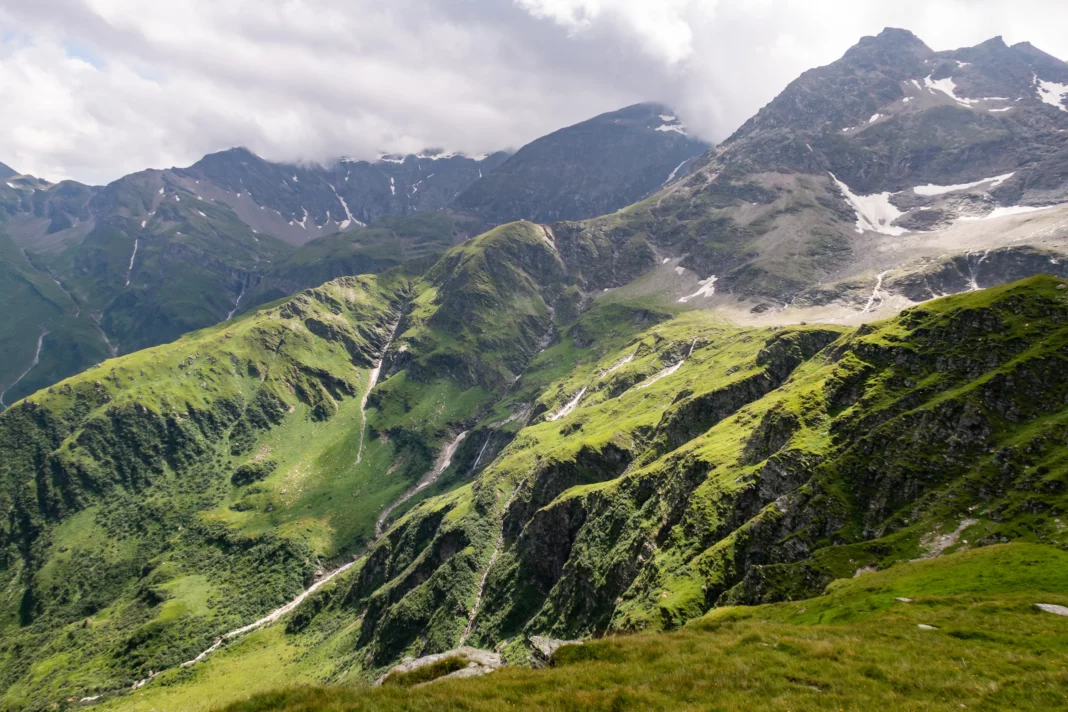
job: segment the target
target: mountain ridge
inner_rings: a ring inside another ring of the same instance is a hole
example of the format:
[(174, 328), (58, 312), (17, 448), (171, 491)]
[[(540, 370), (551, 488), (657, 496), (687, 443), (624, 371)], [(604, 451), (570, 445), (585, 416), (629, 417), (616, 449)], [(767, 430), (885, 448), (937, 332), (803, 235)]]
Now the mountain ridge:
[[(97, 188), (67, 180), (53, 186), (26, 175), (0, 185), (0, 212), (8, 215), (1, 226), (41, 279), (54, 281), (75, 305), (77, 325), (53, 318), (44, 325), (52, 333), (44, 348), (46, 358), (13, 387), (13, 396), (22, 396), (99, 361), (101, 354), (127, 352), (173, 340), (184, 333), (226, 320), (243, 310), (341, 276), (388, 269), (404, 261), (440, 252), (499, 223), (523, 217), (521, 207), (502, 208), (490, 221), (450, 208), (461, 191), (508, 162), (503, 151), (476, 159), (434, 150), (407, 156), (384, 156), (376, 162), (341, 160), (328, 166), (281, 164), (263, 160), (245, 149), (237, 148), (208, 155), (190, 167), (142, 171)], [(677, 165), (678, 144), (695, 156), (705, 145), (650, 130), (638, 149), (601, 172), (598, 180), (561, 193), (560, 200), (619, 183), (610, 206), (618, 208), (641, 197), (647, 188), (640, 181), (636, 188), (629, 174), (654, 169), (665, 176)], [(0, 365), (0, 380), (8, 390), (31, 361), (39, 329), (15, 325), (4, 337), (20, 355)], [(606, 204), (602, 198), (577, 208), (590, 217)], [(592, 164), (612, 151), (610, 143), (590, 149)], [(27, 310), (38, 315), (56, 311), (42, 302)], [(73, 344), (72, 355), (50, 353), (59, 344)], [(566, 185), (541, 168), (537, 180)], [(648, 127), (627, 125), (623, 133), (645, 133)], [(549, 144), (571, 134), (564, 128)], [(660, 144), (676, 147), (661, 156)], [(598, 133), (585, 131), (584, 141)]]

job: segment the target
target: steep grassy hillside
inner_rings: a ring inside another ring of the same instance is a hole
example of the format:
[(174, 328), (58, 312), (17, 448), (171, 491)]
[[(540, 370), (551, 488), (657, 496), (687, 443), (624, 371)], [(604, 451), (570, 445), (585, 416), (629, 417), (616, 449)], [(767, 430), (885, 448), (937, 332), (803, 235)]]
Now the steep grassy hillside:
[[(463, 426), (468, 432), (449, 471), (382, 519), (385, 531), (350, 568), (316, 592), (280, 624), (230, 643), (206, 662), (165, 673), (153, 684), (110, 703), (117, 709), (208, 708), (288, 681), (364, 685), (401, 657), (441, 652), (465, 644), (498, 650), (511, 662), (527, 661), (531, 634), (565, 638), (617, 633), (671, 631), (722, 607), (798, 600), (819, 594), (830, 582), (877, 568), (892, 573), (908, 561), (1014, 540), (1065, 547), (1067, 394), (1062, 373), (1068, 353), (1068, 291), (1063, 280), (1039, 276), (1019, 283), (931, 302), (857, 331), (811, 326), (739, 330), (700, 310), (671, 314), (639, 303), (595, 303), (559, 332), (510, 385), (483, 399)], [(444, 412), (461, 402), (426, 381), (410, 386), (428, 347), (439, 361), (425, 373), (449, 373), (472, 388), (491, 389), (512, 356), (495, 357), (488, 342), (485, 368), (473, 371), (445, 335), (470, 343), (461, 326), (481, 317), (477, 312), (452, 321), (444, 291), (517, 312), (501, 329), (523, 329), (540, 311), (523, 287), (527, 270), (492, 280), (482, 269), (463, 270), (495, 254), (537, 266), (550, 240), (531, 226), (516, 225), (445, 257), (449, 276), (418, 296), (398, 340), (396, 366), (408, 364), (372, 394), (383, 418), (398, 418), (389, 438), (416, 431), (428, 412)], [(1026, 575), (1010, 556), (1005, 576)], [(515, 285), (510, 302), (501, 299), (500, 285)], [(772, 693), (787, 682), (768, 679)], [(515, 305), (533, 304), (524, 318)]]
[(1040, 280), (933, 303), (881, 325), (843, 336), (820, 328), (740, 333), (708, 323), (693, 312), (655, 328), (636, 344), (551, 385), (538, 402), (544, 410), (468, 489), (414, 512), (377, 545), (329, 603), (363, 616), (359, 641), (372, 664), (453, 647), (462, 640), (489, 646), (532, 632), (568, 637), (606, 631), (674, 628), (717, 605), (803, 595), (861, 566), (910, 559), (923, 550), (923, 535), (977, 513), (971, 536), (986, 541), (1019, 536), (1063, 537), (1051, 518), (1030, 514), (1062, 509), (1064, 383), (1054, 375), (1064, 366), (1066, 297), (1060, 281)]
[[(17, 270), (40, 286), (35, 289), (68, 318), (63, 319), (14, 303), (13, 318), (0, 325), (0, 340), (32, 356), (40, 330), (50, 331), (42, 345), (40, 361), (14, 389), (10, 387), (30, 358), (6, 361), (0, 369), (0, 382), (12, 392), (7, 404), (112, 356), (174, 340), (188, 332), (224, 321), (238, 306), (253, 272), (290, 252), (291, 248), (275, 239), (250, 230), (229, 208), (201, 198), (193, 191), (164, 182), (156, 172), (121, 180), (105, 188), (71, 196), (64, 182), (33, 194), (33, 212), (11, 217), (4, 226), (14, 245), (0, 259), (5, 270)], [(19, 284), (0, 285), (4, 299), (18, 299)], [(22, 320), (35, 324), (32, 335), (19, 325)]]
[[(451, 253), (425, 278), (399, 268), (377, 277), (342, 278), (283, 303), (162, 346), (115, 359), (26, 399), (0, 416), (0, 497), (3, 588), (0, 655), (5, 707), (42, 708), (81, 691), (121, 689), (196, 656), (217, 636), (263, 615), (296, 595), (320, 568), (338, 565), (373, 541), (398, 504), (419, 499), (466, 476), (475, 454), (464, 433), (525, 368), (553, 323), (541, 292), (564, 290), (551, 279), (563, 271), (543, 231), (529, 223), (500, 228)], [(481, 323), (511, 324), (483, 368), (476, 354), (485, 345), (469, 326)]]
[(722, 607), (675, 633), (615, 637), (558, 650), (549, 670), (506, 669), (480, 679), (443, 681), (409, 690), (387, 686), (372, 691), (341, 688), (300, 688), (262, 695), (228, 706), (227, 712), (387, 710), (493, 710), (514, 708), (565, 710), (981, 710), (1059, 710), (1067, 706), (1068, 619), (1038, 610), (1034, 603), (1068, 604), (1068, 554), (1050, 546), (1012, 544), (986, 547), (835, 582), (826, 595), (808, 600), (750, 608)]
[[(375, 502), (381, 499), (382, 480), (369, 481), (352, 467), (362, 428), (361, 396), (369, 369), (388, 337), (410, 284), (402, 277), (345, 279), (301, 296), (281, 307), (160, 347), (111, 361), (32, 397), (0, 416), (0, 443), (6, 456), (0, 468), (0, 506), (5, 511), (0, 531), (4, 586), (0, 664), (6, 707), (25, 707), (60, 697), (72, 686), (129, 684), (147, 674), (192, 657), (219, 633), (289, 599), (313, 575), (317, 559), (341, 556), (374, 532)], [(367, 489), (362, 504), (337, 517), (328, 502)]]
[[(31, 243), (19, 247), (5, 235), (0, 235), (1, 294), (12, 304), (12, 317), (0, 327), (0, 337), (12, 356), (0, 362), (0, 392), (7, 388), (6, 405), (118, 353), (128, 353), (174, 340), (191, 331), (217, 324), (253, 308), (346, 275), (378, 273), (407, 262), (414, 268), (421, 257), (427, 267), (434, 257), (478, 231), (478, 221), (446, 213), (418, 214), (405, 217), (387, 217), (372, 227), (356, 228), (310, 241), (297, 250), (248, 228), (228, 206), (198, 197), (194, 192), (142, 176), (104, 190), (118, 216), (93, 225), (82, 238), (66, 246)], [(33, 359), (39, 334), (47, 329), (38, 364), (16, 383)]]

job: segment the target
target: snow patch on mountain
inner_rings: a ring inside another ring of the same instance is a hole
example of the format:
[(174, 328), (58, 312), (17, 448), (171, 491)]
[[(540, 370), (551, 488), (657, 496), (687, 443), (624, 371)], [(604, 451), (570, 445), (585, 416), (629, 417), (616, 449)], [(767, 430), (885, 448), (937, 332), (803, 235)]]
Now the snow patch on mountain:
[(686, 360), (684, 360), (664, 369), (640, 384), (635, 388), (640, 389), (647, 388), (660, 380), (676, 373), (684, 364)]
[(1055, 82), (1043, 80), (1033, 75), (1037, 90), (1040, 100), (1063, 111), (1068, 112), (1068, 108), (1065, 107), (1064, 102), (1068, 95), (1068, 84), (1062, 84)]
[(545, 417), (547, 421), (556, 421), (568, 415), (576, 409), (588, 389), (587, 387), (583, 387), (574, 397), (574, 398), (556, 412)]
[(885, 192), (864, 196), (853, 193), (846, 184), (839, 179), (831, 172), (830, 175), (854, 210), (857, 216), (855, 232), (871, 231), (891, 236), (898, 236), (907, 232), (904, 228), (893, 226), (893, 222), (904, 214), (890, 202), (891, 192)]
[(975, 215), (963, 216), (958, 219), (962, 221), (973, 221), (986, 220), (1050, 209), (1057, 206), (1018, 206), (1008, 206), (998, 207), (984, 215)]
[(706, 279), (699, 282), (700, 288), (692, 294), (683, 297), (677, 300), (680, 303), (686, 303), (692, 299), (701, 296), (706, 297), (710, 297), (715, 294), (715, 289), (714, 285), (718, 278), (714, 275)]
[(619, 369), (633, 361), (636, 355), (637, 350), (626, 357), (617, 362), (611, 367), (604, 372), (601, 376), (601, 380)]
[(1005, 174), (968, 183), (942, 186), (933, 184), (929, 184), (922, 186), (917, 186), (912, 189), (915, 194), (925, 196), (934, 196), (971, 188), (990, 182), (989, 190), (997, 187), (1013, 176), (1015, 172)]
[(134, 267), (135, 261), (139, 246), (139, 239), (135, 239), (132, 253), (130, 258), (124, 287), (128, 287), (130, 284), (132, 272)]
[[(669, 175), (663, 184), (665, 185), (669, 183), (674, 180), (678, 173), (682, 168), (690, 159), (688, 158), (680, 163)], [(481, 176), (481, 170), (480, 172), (480, 178)]]
[(985, 97), (974, 99), (966, 98), (956, 95), (956, 87), (952, 77), (948, 77), (938, 80), (933, 80), (932, 75), (928, 75), (924, 80), (924, 85), (933, 93), (937, 93), (941, 92), (962, 106), (966, 107), (970, 107), (981, 102), (992, 101), (1009, 101), (1004, 97)]
[(359, 226), (364, 226), (364, 223), (354, 218), (345, 199), (341, 197), (335, 187), (331, 185), (330, 187), (341, 204), (346, 214), (347, 219), (338, 224), (339, 229), (344, 230), (354, 223)]

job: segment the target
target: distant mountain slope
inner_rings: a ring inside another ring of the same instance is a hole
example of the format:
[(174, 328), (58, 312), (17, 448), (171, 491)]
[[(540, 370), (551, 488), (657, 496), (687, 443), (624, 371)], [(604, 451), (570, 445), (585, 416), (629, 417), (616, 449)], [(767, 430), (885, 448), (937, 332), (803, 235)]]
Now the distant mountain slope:
[(456, 207), (474, 212), (494, 223), (520, 219), (542, 222), (585, 219), (612, 212), (638, 201), (658, 189), (682, 170), (686, 162), (707, 150), (708, 145), (687, 135), (685, 128), (670, 109), (656, 104), (640, 104), (599, 116), (548, 135), (525, 146), (496, 170), (464, 191), (456, 200)]
[[(172, 340), (184, 333), (219, 322), (243, 310), (343, 275), (380, 271), (411, 259), (442, 251), (493, 224), (514, 219), (517, 205), (494, 212), (489, 220), (449, 208), (460, 192), (492, 174), (510, 155), (502, 151), (479, 159), (431, 150), (418, 155), (384, 156), (376, 162), (341, 160), (330, 166), (272, 163), (240, 148), (209, 155), (190, 167), (136, 172), (102, 188), (66, 181), (53, 185), (29, 176), (13, 176), (0, 182), (0, 227), (35, 269), (37, 278), (57, 283), (80, 314), (77, 326), (50, 322), (52, 330), (32, 375), (18, 382), (37, 346), (37, 330), (0, 324), (0, 340), (10, 341), (19, 357), (0, 363), (0, 390), (9, 389), (8, 403), (94, 363), (103, 353), (124, 353)], [(603, 170), (592, 164), (585, 169), (599, 179), (571, 185), (571, 198), (585, 218), (598, 214), (603, 207), (598, 196), (615, 184), (657, 187), (672, 169), (665, 163), (648, 176), (646, 162), (673, 162), (680, 147), (697, 145), (676, 132), (641, 128), (642, 141), (627, 143), (624, 162), (600, 149), (587, 158), (607, 162)], [(521, 164), (545, 177), (557, 171), (555, 153), (534, 149)], [(75, 357), (52, 353), (62, 343), (76, 343)], [(623, 111), (626, 127), (638, 120)]]
[(250, 227), (297, 245), (318, 237), (369, 223), (384, 215), (404, 215), (441, 209), (451, 204), (457, 194), (507, 159), (508, 153), (498, 153), (479, 159), (458, 155), (430, 152), (414, 156), (386, 156), (375, 162), (342, 160), (331, 166), (298, 166), (267, 162), (242, 148), (209, 155), (189, 168), (174, 171), (175, 182), (207, 198), (227, 205)]
[[(693, 163), (690, 174), (649, 199), (618, 214), (591, 221), (553, 226), (557, 233), (580, 231), (590, 240), (604, 240), (658, 274), (641, 288), (690, 306), (726, 309), (738, 318), (769, 323), (802, 319), (870, 319), (872, 313), (890, 314), (916, 301), (1045, 272), (1063, 274), (1068, 260), (1068, 102), (1068, 65), (1025, 44), (1008, 47), (998, 38), (971, 48), (935, 53), (908, 31), (889, 29), (877, 36), (865, 38), (836, 62), (804, 73), (721, 145)], [(629, 277), (604, 285), (619, 288)]]
[(298, 248), (285, 258), (265, 267), (250, 278), (246, 295), (241, 304), (239, 312), (323, 283), (341, 276), (378, 273), (412, 260), (417, 260), (441, 253), (480, 232), (483, 223), (477, 219), (447, 210), (400, 216), (385, 215), (366, 227), (349, 230), (313, 240)]
[(805, 72), (718, 148), (714, 163), (732, 170), (833, 173), (859, 196), (931, 184), (948, 186), (974, 182), (1017, 171), (992, 193), (1000, 201), (1051, 202), (1064, 199), (1064, 165), (1068, 151), (1063, 134), (1068, 121), (1068, 91), (1060, 85), (1068, 86), (1068, 64), (1023, 43), (1009, 47), (998, 37), (973, 47), (935, 53), (908, 31), (888, 29), (876, 37), (865, 38), (834, 64)]
[(4, 311), (0, 352), (0, 373), (4, 379), (0, 388), (0, 409), (8, 406), (25, 395), (52, 384), (56, 374), (75, 373), (87, 368), (111, 355), (96, 325), (86, 314), (82, 316), (80, 306), (47, 274), (36, 269), (7, 235), (0, 232), (0, 292), (3, 296)]

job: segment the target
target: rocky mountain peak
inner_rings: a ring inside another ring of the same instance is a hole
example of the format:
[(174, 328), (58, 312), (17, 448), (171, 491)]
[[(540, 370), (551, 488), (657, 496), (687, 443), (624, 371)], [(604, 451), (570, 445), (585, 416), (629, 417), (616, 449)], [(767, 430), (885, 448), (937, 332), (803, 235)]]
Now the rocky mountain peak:
[(862, 37), (854, 47), (869, 47), (876, 46), (886, 48), (901, 48), (916, 51), (931, 51), (927, 45), (914, 33), (904, 28), (886, 27), (878, 35)]
[(554, 132), (525, 146), (492, 173), (475, 183), (457, 198), (455, 207), (475, 213), (493, 224), (521, 218), (541, 222), (578, 219), (612, 212), (644, 198), (676, 176), (690, 160), (706, 152), (709, 145), (688, 134), (686, 126), (670, 108), (654, 103), (642, 103), (604, 114)]
[(914, 34), (907, 30), (895, 28), (886, 28), (879, 35), (864, 37), (844, 54), (842, 61), (852, 63), (870, 68), (877, 66), (885, 70), (902, 71), (915, 64), (916, 60), (920, 60), (933, 54), (932, 50)]

